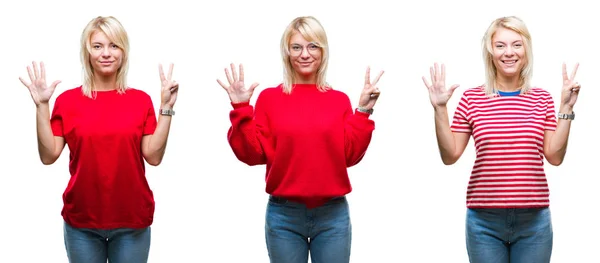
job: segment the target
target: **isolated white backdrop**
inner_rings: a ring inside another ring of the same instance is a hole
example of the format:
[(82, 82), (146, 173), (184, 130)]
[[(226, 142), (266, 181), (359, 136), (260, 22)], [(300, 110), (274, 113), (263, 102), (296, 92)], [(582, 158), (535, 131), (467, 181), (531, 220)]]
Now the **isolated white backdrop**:
[[(362, 162), (349, 170), (354, 189), (349, 196), (353, 226), (352, 262), (467, 262), (464, 238), (465, 192), (474, 156), (472, 141), (461, 159), (454, 166), (443, 166), (436, 147), (432, 107), (421, 78), (435, 61), (447, 63), (448, 84), (461, 84), (449, 104), (449, 114), (453, 113), (462, 90), (483, 83), (480, 39), (491, 21), (499, 16), (516, 15), (524, 19), (533, 35), (534, 55), (534, 84), (551, 92), (558, 106), (561, 83), (561, 63), (567, 61), (569, 72), (576, 61), (581, 63), (577, 77), (583, 88), (576, 107), (566, 159), (560, 167), (546, 166), (550, 187), (555, 238), (552, 262), (595, 262), (600, 244), (598, 222), (598, 171), (597, 108), (593, 106), (599, 95), (596, 77), (600, 69), (597, 42), (599, 20), (591, 5), (578, 1), (410, 1), (224, 1), (24, 1), (3, 2), (0, 14), (2, 59), (0, 81), (3, 85), (0, 166), (1, 243), (0, 262), (67, 262), (62, 233), (61, 196), (68, 182), (68, 147), (54, 165), (43, 166), (37, 156), (34, 104), (18, 77), (27, 77), (26, 67), (34, 60), (46, 62), (48, 81), (62, 80), (51, 101), (62, 91), (80, 85), (79, 38), (84, 25), (96, 15), (113, 15), (122, 22), (130, 36), (131, 50), (129, 85), (150, 93), (157, 108), (159, 104), (158, 64), (174, 62), (174, 77), (181, 85), (166, 155), (160, 167), (147, 167), (147, 176), (156, 198), (155, 222), (152, 227), (150, 262), (268, 262), (263, 229), (267, 195), (264, 191), (264, 166), (249, 167), (235, 159), (226, 141), (230, 106), (227, 95), (217, 83), (216, 78), (225, 79), (223, 69), (231, 62), (245, 64), (247, 83), (260, 82), (252, 102), (260, 91), (281, 81), (279, 41), (286, 25), (296, 16), (313, 15), (321, 21), (329, 37), (331, 52), (328, 80), (334, 87), (347, 93), (356, 107), (366, 67), (370, 65), (374, 72), (386, 71), (380, 82), (382, 95), (375, 109), (376, 130), (369, 150)], [(119, 114), (117, 109), (106, 114)]]

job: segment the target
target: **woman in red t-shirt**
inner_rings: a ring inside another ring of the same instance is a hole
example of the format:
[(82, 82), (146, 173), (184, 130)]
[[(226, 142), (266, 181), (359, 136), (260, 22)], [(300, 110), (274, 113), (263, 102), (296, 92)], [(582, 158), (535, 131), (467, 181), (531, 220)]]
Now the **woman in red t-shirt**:
[(321, 24), (314, 17), (300, 17), (293, 20), (286, 29), (281, 40), (281, 51), (284, 68), (284, 80), (282, 84), (263, 90), (257, 99), (255, 109), (248, 103), (257, 84), (245, 88), (243, 67), (239, 65), (239, 77), (233, 64), (230, 71), (225, 69), (228, 85), (218, 80), (219, 84), (227, 91), (233, 107), (230, 116), (232, 125), (228, 132), (228, 140), (234, 153), (239, 160), (249, 165), (266, 164), (266, 191), (270, 196), (267, 208), (265, 230), (268, 252), (271, 262), (308, 263), (309, 250), (313, 262), (323, 262), (334, 263), (349, 262), (351, 239), (351, 226), (348, 205), (345, 197), (351, 190), (347, 168), (360, 162), (369, 146), (375, 123), (369, 118), (380, 93), (376, 85), (383, 72), (371, 83), (368, 69), (358, 107), (355, 112), (347, 95), (340, 91), (332, 89), (325, 80), (329, 56), (327, 36)]
[(113, 17), (98, 17), (91, 20), (83, 31), (81, 39), (81, 57), (84, 79), (82, 86), (66, 90), (57, 97), (50, 117), (49, 101), (60, 80), (47, 86), (44, 63), (33, 63), (32, 68), (27, 66), (30, 82), (20, 78), (21, 82), (27, 87), (36, 106), (38, 145), (40, 160), (47, 165), (54, 163), (59, 157), (65, 145), (69, 147), (70, 154), (69, 169), (71, 176), (63, 196), (64, 205), (61, 213), (64, 219), (64, 235), (67, 254), (70, 262), (147, 262), (150, 243), (150, 226), (153, 220), (154, 210), (153, 194), (145, 177), (145, 160), (151, 165), (159, 165), (164, 155), (179, 84), (171, 79), (173, 64), (166, 77), (160, 65), (159, 70), (162, 85), (160, 115), (157, 122), (152, 99), (143, 91), (129, 87), (126, 82), (129, 54), (128, 35), (119, 21)]

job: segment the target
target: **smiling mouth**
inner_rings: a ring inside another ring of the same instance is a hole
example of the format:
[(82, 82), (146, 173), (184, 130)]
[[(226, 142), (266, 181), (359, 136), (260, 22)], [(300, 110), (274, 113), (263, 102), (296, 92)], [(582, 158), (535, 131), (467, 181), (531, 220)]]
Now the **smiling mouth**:
[(502, 60), (502, 63), (506, 65), (511, 66), (515, 65), (518, 60)]

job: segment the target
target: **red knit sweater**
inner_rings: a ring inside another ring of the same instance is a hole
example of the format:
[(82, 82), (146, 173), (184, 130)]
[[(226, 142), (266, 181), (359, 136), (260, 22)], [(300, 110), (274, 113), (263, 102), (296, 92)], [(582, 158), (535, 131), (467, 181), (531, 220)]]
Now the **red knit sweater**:
[(325, 92), (319, 91), (315, 84), (295, 84), (291, 94), (283, 93), (282, 85), (263, 90), (257, 99), (255, 108), (248, 103), (232, 104), (234, 109), (230, 113), (231, 126), (228, 132), (228, 141), (234, 153), (239, 160), (249, 165), (257, 165), (266, 164), (266, 193), (304, 203), (309, 208), (320, 206), (332, 197), (342, 196), (351, 192), (352, 188), (348, 176), (347, 168), (359, 163), (368, 148), (374, 128), (374, 122), (368, 118), (369, 114), (353, 111), (349, 98), (345, 93), (331, 89)]

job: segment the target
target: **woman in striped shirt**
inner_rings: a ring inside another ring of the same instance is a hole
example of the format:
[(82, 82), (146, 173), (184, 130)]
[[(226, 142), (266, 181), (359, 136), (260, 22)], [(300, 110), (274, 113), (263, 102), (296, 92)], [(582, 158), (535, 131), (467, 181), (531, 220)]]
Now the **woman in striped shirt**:
[(484, 85), (464, 90), (450, 125), (446, 105), (458, 84), (446, 89), (444, 64), (439, 68), (437, 64), (430, 68), (431, 84), (423, 77), (435, 114), (436, 134), (442, 162), (447, 165), (455, 163), (463, 153), (472, 135), (477, 153), (467, 190), (466, 244), (470, 262), (499, 262), (526, 263), (550, 262), (553, 234), (549, 207), (549, 191), (544, 170), (544, 158), (551, 164), (557, 166), (561, 164), (565, 155), (571, 122), (574, 118), (573, 108), (578, 96), (580, 85), (574, 80), (578, 65), (577, 64), (569, 77), (563, 63), (563, 84), (557, 121), (552, 94), (530, 84), (533, 67), (531, 37), (525, 23), (517, 17), (504, 17), (494, 20), (485, 33), (482, 43), (484, 63), (486, 67), (486, 81)]

